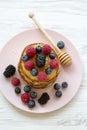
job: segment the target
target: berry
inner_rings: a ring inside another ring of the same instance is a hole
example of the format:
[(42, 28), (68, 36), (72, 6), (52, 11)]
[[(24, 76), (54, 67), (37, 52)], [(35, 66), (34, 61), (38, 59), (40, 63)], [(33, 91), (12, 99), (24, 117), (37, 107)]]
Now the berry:
[(37, 52), (41, 52), (42, 51), (42, 47), (41, 46), (37, 46), (36, 49)]
[(34, 67), (34, 63), (32, 61), (28, 61), (24, 63), (26, 64), (24, 65), (27, 70), (32, 70)]
[(61, 97), (62, 96), (62, 92), (58, 90), (57, 90), (55, 94), (57, 97)]
[(52, 60), (53, 59), (55, 58), (55, 54), (54, 53), (50, 53), (49, 56)]
[(34, 100), (30, 100), (28, 103), (28, 107), (31, 108), (32, 108), (36, 105)]
[(23, 103), (28, 103), (30, 99), (29, 94), (28, 93), (25, 93), (21, 94), (21, 99)]
[(55, 83), (54, 85), (54, 89), (57, 90), (61, 89), (60, 88), (60, 84), (59, 83)]
[(57, 44), (57, 47), (61, 49), (65, 48), (63, 47), (65, 46), (63, 41), (59, 41)]
[(37, 69), (33, 68), (31, 71), (32, 76), (36, 76), (38, 73)]
[(67, 88), (68, 87), (68, 83), (67, 82), (63, 82), (62, 84), (62, 88)]
[(26, 52), (26, 53), (29, 57), (30, 58), (34, 56), (35, 56), (36, 52), (36, 49), (32, 47), (27, 47)]
[(16, 68), (12, 65), (8, 65), (3, 73), (3, 75), (7, 78), (9, 78), (15, 74)]
[(45, 72), (39, 72), (38, 75), (38, 79), (40, 82), (44, 82), (45, 81), (47, 76)]
[(52, 50), (50, 46), (47, 44), (45, 44), (42, 49), (42, 52), (46, 55), (50, 54), (51, 50)]
[(11, 81), (12, 85), (15, 86), (21, 85), (20, 84), (20, 80), (18, 79), (19, 78), (13, 77)]
[(50, 61), (50, 68), (55, 69), (59, 66), (59, 64), (57, 60), (55, 59), (54, 59)]
[(29, 93), (31, 91), (31, 87), (27, 85), (24, 87), (24, 91), (27, 93)]
[(46, 74), (51, 74), (52, 70), (50, 67), (45, 70)]
[(18, 87), (15, 88), (15, 93), (18, 94), (22, 93), (21, 92), (21, 89)]
[(22, 55), (22, 60), (25, 61), (26, 61), (30, 58), (26, 55), (24, 55), (23, 57)]
[(50, 98), (48, 94), (49, 93), (43, 93), (39, 99), (38, 100), (39, 103), (42, 104), (46, 104), (47, 102)]
[(46, 56), (43, 54), (38, 54), (36, 57), (36, 65), (39, 67), (43, 67), (45, 64), (46, 60)]
[(31, 98), (36, 98), (37, 97), (37, 93), (35, 92), (31, 92), (30, 95)]

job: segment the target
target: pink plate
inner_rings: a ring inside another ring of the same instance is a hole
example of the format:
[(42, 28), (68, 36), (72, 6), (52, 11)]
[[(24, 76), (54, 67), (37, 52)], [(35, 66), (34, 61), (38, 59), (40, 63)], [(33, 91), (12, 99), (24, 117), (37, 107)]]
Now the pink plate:
[[(65, 44), (65, 48), (64, 49), (71, 55), (72, 59), (72, 64), (71, 66), (66, 68), (62, 67), (59, 75), (56, 81), (57, 82), (61, 84), (63, 81), (67, 81), (69, 85), (68, 88), (64, 89), (62, 89), (63, 94), (61, 98), (57, 98), (55, 95), (55, 91), (52, 86), (46, 89), (42, 89), (38, 90), (32, 89), (38, 92), (38, 97), (34, 100), (36, 100), (36, 106), (32, 109), (28, 108), (28, 106), (23, 104), (21, 101), (20, 96), (16, 95), (14, 91), (14, 87), (10, 84), (11, 79), (7, 79), (3, 76), (3, 72), (7, 65), (12, 64), (17, 67), (18, 62), (22, 51), (26, 45), (33, 43), (41, 42), (45, 43), (49, 43), (47, 40), (38, 29), (33, 29), (35, 30), (27, 30), (19, 34), (14, 37), (5, 45), (0, 54), (0, 89), (2, 93), (10, 103), (14, 105), (16, 107), (24, 111), (34, 113), (44, 113), (53, 111), (58, 109), (64, 106), (65, 105), (74, 97), (78, 90), (79, 89), (82, 78), (82, 63), (78, 53), (76, 49), (69, 40), (57, 32), (49, 30), (47, 30), (48, 34), (54, 39), (55, 43), (56, 43), (61, 40), (63, 40)], [(50, 97), (50, 99), (47, 103), (47, 104), (41, 106), (37, 101), (40, 96), (43, 92), (45, 92), (49, 93)], [(17, 70), (15, 76), (19, 77), (21, 80), (21, 87), (23, 93), (23, 88), (25, 84), (20, 77), (18, 73), (18, 71)]]

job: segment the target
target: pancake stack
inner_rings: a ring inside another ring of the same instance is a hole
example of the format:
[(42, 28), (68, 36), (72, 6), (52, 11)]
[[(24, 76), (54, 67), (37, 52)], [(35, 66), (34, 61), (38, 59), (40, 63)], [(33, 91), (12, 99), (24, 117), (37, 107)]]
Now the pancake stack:
[(35, 88), (39, 89), (48, 87), (52, 85), (55, 81), (60, 71), (60, 67), (58, 58), (56, 53), (54, 49), (47, 44), (41, 43), (32, 43), (34, 44), (29, 44), (29, 45), (25, 47), (21, 55), (18, 65), (18, 71), (22, 79), (29, 85), (34, 88)]

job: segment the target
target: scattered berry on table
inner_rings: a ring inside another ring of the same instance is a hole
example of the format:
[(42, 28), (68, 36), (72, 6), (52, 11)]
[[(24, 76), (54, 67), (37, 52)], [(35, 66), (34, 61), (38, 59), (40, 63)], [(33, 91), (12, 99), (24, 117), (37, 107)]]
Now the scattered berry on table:
[(19, 78), (13, 77), (11, 81), (12, 85), (15, 86), (21, 85), (20, 84), (20, 80), (18, 79)]
[(34, 100), (30, 100), (28, 103), (28, 107), (31, 108), (35, 107), (35, 105), (36, 105)]
[(31, 92), (30, 95), (31, 98), (36, 98), (37, 97), (37, 93), (35, 92)]
[(51, 74), (52, 70), (50, 67), (45, 70), (45, 71), (47, 75), (50, 74)]
[(60, 84), (59, 83), (55, 83), (54, 85), (54, 89), (57, 90), (61, 89), (60, 88)]
[(68, 87), (68, 83), (66, 82), (62, 82), (62, 88), (67, 88)]
[(24, 87), (24, 91), (27, 93), (29, 93), (31, 91), (31, 87), (27, 85)]
[(30, 58), (26, 55), (24, 55), (23, 57), (22, 55), (22, 60), (25, 61), (26, 61)]
[(21, 99), (23, 103), (28, 103), (30, 99), (29, 94), (28, 93), (25, 93), (21, 94)]
[(59, 66), (59, 64), (57, 60), (56, 59), (52, 59), (50, 62), (50, 68), (55, 69)]
[(57, 47), (61, 49), (65, 48), (63, 47), (65, 46), (63, 41), (59, 41), (57, 44)]
[(24, 67), (25, 65), (25, 69), (30, 70), (32, 70), (33, 69), (35, 65), (34, 66), (34, 61), (33, 63), (30, 59), (30, 61), (25, 62)]
[(41, 46), (37, 46), (36, 49), (37, 52), (41, 52), (42, 51), (42, 47)]
[(36, 53), (36, 49), (32, 47), (27, 47), (26, 50), (26, 54), (27, 54), (29, 58), (34, 57)]
[(40, 82), (44, 82), (45, 81), (47, 76), (45, 72), (38, 72), (38, 73), (37, 77)]
[(30, 71), (32, 75), (32, 76), (36, 76), (38, 74), (38, 70), (34, 68)]
[(49, 93), (43, 93), (39, 99), (38, 98), (38, 102), (42, 105), (42, 104), (46, 104), (50, 98), (48, 94)]
[(55, 59), (55, 54), (54, 53), (50, 53), (49, 56), (51, 59)]
[(36, 65), (39, 67), (43, 67), (45, 64), (46, 60), (46, 56), (43, 54), (37, 54), (35, 61), (36, 59)]
[(42, 52), (46, 55), (50, 54), (50, 53), (52, 49), (50, 46), (51, 45), (45, 44), (42, 49)]
[(8, 65), (3, 73), (3, 75), (7, 78), (9, 78), (15, 74), (16, 69), (13, 65), (9, 64), (11, 65)]
[(22, 93), (21, 92), (21, 89), (18, 87), (15, 88), (15, 93), (18, 94)]
[(57, 90), (55, 94), (57, 97), (61, 97), (62, 96), (62, 92), (58, 90)]

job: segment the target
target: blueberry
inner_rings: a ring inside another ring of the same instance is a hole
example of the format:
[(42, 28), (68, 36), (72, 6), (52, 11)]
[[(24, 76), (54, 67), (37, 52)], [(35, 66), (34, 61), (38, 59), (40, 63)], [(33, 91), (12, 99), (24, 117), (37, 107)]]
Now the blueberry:
[(51, 68), (48, 68), (45, 70), (46, 74), (51, 74), (52, 70)]
[(66, 82), (62, 82), (62, 88), (67, 88), (68, 87), (68, 83)]
[(57, 90), (61, 89), (60, 88), (60, 84), (59, 83), (55, 83), (54, 85), (54, 89)]
[(31, 87), (27, 85), (24, 87), (24, 91), (27, 93), (31, 91)]
[(33, 68), (30, 72), (31, 72), (32, 76), (36, 76), (38, 73), (37, 69)]
[(22, 60), (25, 61), (26, 61), (30, 58), (26, 55), (24, 55), (23, 57), (22, 55)]
[(21, 89), (18, 87), (15, 88), (15, 93), (18, 94), (22, 93), (21, 92)]
[(63, 41), (59, 41), (57, 44), (57, 47), (61, 49), (65, 47), (63, 46), (65, 46)]
[(30, 100), (28, 103), (28, 107), (31, 108), (32, 108), (36, 105), (34, 100)]
[(42, 47), (41, 46), (37, 46), (36, 49), (37, 52), (41, 52), (42, 51)]
[(53, 59), (55, 58), (55, 54), (54, 53), (50, 53), (49, 56), (52, 60)]
[(30, 93), (30, 97), (32, 98), (36, 98), (37, 97), (37, 93), (33, 91), (33, 92)]
[(62, 92), (58, 90), (57, 90), (55, 94), (57, 97), (61, 97), (62, 96)]

